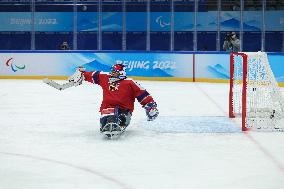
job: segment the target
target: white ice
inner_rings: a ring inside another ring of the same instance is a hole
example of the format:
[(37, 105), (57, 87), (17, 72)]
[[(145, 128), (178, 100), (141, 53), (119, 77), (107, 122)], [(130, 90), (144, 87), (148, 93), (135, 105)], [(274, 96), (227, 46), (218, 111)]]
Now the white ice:
[(160, 112), (160, 116), (154, 122), (147, 122), (144, 110), (136, 103), (130, 126), (122, 137), (116, 140), (106, 140), (99, 134), (99, 108), (102, 98), (100, 87), (89, 83), (63, 91), (59, 91), (46, 85), (39, 80), (0, 80), (0, 189), (139, 189), (284, 189), (284, 132), (241, 132), (240, 123), (228, 118), (228, 84), (140, 81), (141, 85), (147, 89), (157, 101)]

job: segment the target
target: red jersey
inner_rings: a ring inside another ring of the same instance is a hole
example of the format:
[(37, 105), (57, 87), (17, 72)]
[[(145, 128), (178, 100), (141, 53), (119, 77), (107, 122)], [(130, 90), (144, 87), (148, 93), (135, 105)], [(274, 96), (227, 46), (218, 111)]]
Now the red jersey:
[(103, 90), (103, 100), (100, 108), (100, 112), (108, 108), (113, 108), (117, 106), (122, 109), (125, 110), (129, 110), (133, 113), (135, 99), (137, 99), (139, 103), (143, 106), (148, 103), (154, 101), (152, 97), (147, 91), (134, 81), (131, 79), (126, 79), (118, 81), (116, 85), (115, 86), (113, 85), (109, 82), (110, 74), (103, 72), (97, 71), (94, 71), (90, 72), (84, 72), (84, 76), (86, 81), (96, 84), (100, 85)]

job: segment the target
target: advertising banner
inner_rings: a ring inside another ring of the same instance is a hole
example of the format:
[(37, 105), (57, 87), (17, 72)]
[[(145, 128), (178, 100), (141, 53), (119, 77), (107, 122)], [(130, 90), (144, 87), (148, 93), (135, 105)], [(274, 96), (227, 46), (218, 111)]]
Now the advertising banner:
[(205, 79), (203, 78), (212, 79), (229, 79), (230, 77), (230, 65), (229, 54), (196, 54), (195, 57), (196, 64), (195, 73), (197, 79), (200, 78)]
[[(198, 82), (198, 79), (202, 79), (225, 80), (229, 80), (230, 76), (230, 59), (229, 54), (196, 54), (195, 57), (196, 66), (195, 69), (195, 76)], [(278, 82), (284, 82), (284, 68), (283, 64), (284, 60), (284, 54), (275, 54), (271, 53), (273, 54), (268, 54), (268, 60), (271, 68), (275, 77)]]
[(55, 52), (51, 53), (45, 52), (41, 53), (37, 52), (35, 53), (0, 53), (0, 75), (3, 76), (68, 76), (72, 74), (78, 66), (82, 66), (86, 67), (87, 71), (96, 70), (100, 70), (105, 72), (109, 72), (111, 66), (116, 63), (121, 63), (125, 65), (127, 70), (128, 75), (132, 76), (149, 77), (164, 77), (187, 78), (193, 78), (192, 69), (192, 54), (180, 54), (158, 53), (101, 53), (79, 52), (65, 53)]
[[(167, 80), (190, 81), (194, 78), (198, 81), (218, 82), (228, 81), (230, 76), (230, 60), (229, 53), (203, 53), (197, 54), (187, 53), (152, 53), (140, 52), (134, 53), (106, 52), (102, 53), (77, 51), (65, 52), (60, 51), (44, 52), (37, 51), (33, 52), (19, 52), (20, 53), (10, 52), (0, 52), (0, 76), (8, 76), (5, 78), (21, 76), (69, 76), (74, 73), (77, 67), (81, 66), (85, 67), (87, 71), (98, 70), (106, 72), (109, 72), (112, 65), (116, 63), (123, 63), (126, 67), (128, 77), (131, 76), (148, 78), (151, 80)], [(284, 68), (283, 64), (284, 60), (284, 53), (269, 53), (268, 55), (269, 63), (276, 79), (279, 82), (284, 82)]]

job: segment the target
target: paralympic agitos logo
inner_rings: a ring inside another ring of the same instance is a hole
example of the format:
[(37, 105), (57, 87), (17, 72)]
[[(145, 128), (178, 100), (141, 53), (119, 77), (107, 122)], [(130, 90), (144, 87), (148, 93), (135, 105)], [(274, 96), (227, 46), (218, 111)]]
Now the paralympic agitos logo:
[(15, 72), (19, 70), (21, 70), (25, 69), (26, 66), (25, 65), (21, 66), (14, 64), (13, 65), (13, 60), (12, 62), (13, 58), (9, 58), (6, 62), (6, 64), (5, 62), (6, 66), (11, 67), (12, 71)]

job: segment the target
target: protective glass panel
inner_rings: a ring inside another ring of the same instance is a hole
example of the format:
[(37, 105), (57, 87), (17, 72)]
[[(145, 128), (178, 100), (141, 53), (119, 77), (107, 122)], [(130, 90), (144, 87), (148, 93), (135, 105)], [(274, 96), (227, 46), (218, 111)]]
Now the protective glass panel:
[(96, 0), (91, 1), (79, 0), (77, 6), (77, 49), (82, 50), (97, 50), (98, 26), (99, 21), (98, 18), (98, 1)]
[(2, 0), (0, 3), (0, 45), (0, 50), (27, 50), (31, 49), (31, 34), (32, 28), (31, 21), (32, 23), (31, 5), (30, 1), (26, 0), (16, 0), (12, 1), (6, 0)]
[(72, 0), (61, 2), (49, 0), (35, 0), (35, 11), (34, 15), (35, 17), (34, 21), (35, 25), (34, 24), (35, 32), (35, 49), (40, 50), (66, 50), (73, 49), (73, 18), (74, 14), (73, 13), (74, 5)]

